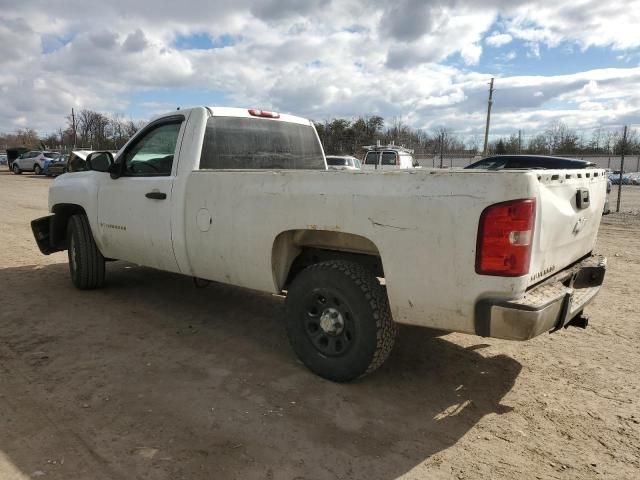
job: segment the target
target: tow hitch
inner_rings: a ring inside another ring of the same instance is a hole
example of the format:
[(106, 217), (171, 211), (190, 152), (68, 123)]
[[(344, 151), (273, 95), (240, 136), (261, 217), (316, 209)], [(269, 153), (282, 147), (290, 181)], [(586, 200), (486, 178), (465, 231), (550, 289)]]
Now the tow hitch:
[(582, 312), (579, 314), (567, 323), (564, 327), (567, 328), (571, 326), (580, 328), (585, 329), (587, 328), (589, 320), (587, 316), (585, 316)]

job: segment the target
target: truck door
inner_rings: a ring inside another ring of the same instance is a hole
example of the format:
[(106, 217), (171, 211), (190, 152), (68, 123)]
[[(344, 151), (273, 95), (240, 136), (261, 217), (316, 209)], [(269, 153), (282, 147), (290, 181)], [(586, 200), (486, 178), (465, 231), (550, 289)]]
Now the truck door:
[(177, 163), (186, 122), (183, 114), (160, 119), (148, 125), (126, 148), (117, 158), (116, 162), (121, 177), (114, 179), (104, 175), (98, 190), (98, 225), (101, 250), (106, 257), (129, 261), (142, 265), (169, 271), (180, 272), (173, 250), (171, 228), (171, 216), (172, 188), (177, 169)]

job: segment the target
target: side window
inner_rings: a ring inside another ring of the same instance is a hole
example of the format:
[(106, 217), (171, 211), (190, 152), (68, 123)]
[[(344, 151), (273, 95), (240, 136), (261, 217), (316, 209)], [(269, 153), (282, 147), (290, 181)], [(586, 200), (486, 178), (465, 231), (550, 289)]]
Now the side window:
[(364, 165), (377, 165), (379, 156), (379, 152), (368, 152), (366, 155), (364, 163), (366, 164)]
[(148, 131), (130, 148), (123, 154), (124, 168), (123, 176), (170, 176), (179, 133), (182, 121), (174, 121), (176, 122), (162, 124)]
[(382, 158), (381, 165), (386, 166), (396, 166), (396, 162), (397, 154), (394, 152), (383, 152), (382, 154)]

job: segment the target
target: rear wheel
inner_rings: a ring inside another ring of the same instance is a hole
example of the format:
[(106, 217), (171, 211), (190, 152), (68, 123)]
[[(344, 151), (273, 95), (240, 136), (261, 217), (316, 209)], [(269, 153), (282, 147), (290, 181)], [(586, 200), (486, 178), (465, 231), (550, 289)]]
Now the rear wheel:
[(105, 277), (105, 260), (94, 241), (88, 220), (86, 216), (82, 214), (78, 214), (72, 216), (69, 220), (67, 228), (68, 256), (70, 273), (73, 284), (79, 289), (95, 289), (103, 286)]
[(34, 172), (36, 175), (40, 175), (42, 172), (42, 168), (37, 164), (35, 164), (34, 168)]
[(22, 172), (17, 164), (14, 163), (12, 169), (14, 174), (18, 175), (22, 173)]
[(296, 277), (287, 294), (286, 305), (288, 334), (292, 347), (302, 362), (316, 374), (333, 381), (346, 382), (372, 372), (382, 365), (392, 350), (397, 334), (397, 326), (392, 320), (385, 291), (373, 274), (363, 266), (355, 262), (334, 260), (316, 264), (306, 268)]

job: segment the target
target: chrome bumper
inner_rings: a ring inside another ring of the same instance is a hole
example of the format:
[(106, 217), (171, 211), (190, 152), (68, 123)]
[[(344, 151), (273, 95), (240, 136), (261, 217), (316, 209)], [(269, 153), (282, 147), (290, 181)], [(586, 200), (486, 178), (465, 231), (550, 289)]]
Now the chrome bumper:
[(483, 336), (514, 340), (527, 340), (548, 331), (554, 331), (566, 326), (582, 313), (583, 308), (596, 296), (602, 284), (606, 268), (606, 258), (599, 255), (592, 255), (555, 275), (528, 291), (522, 299), (507, 301), (481, 300), (476, 307), (476, 333)]

